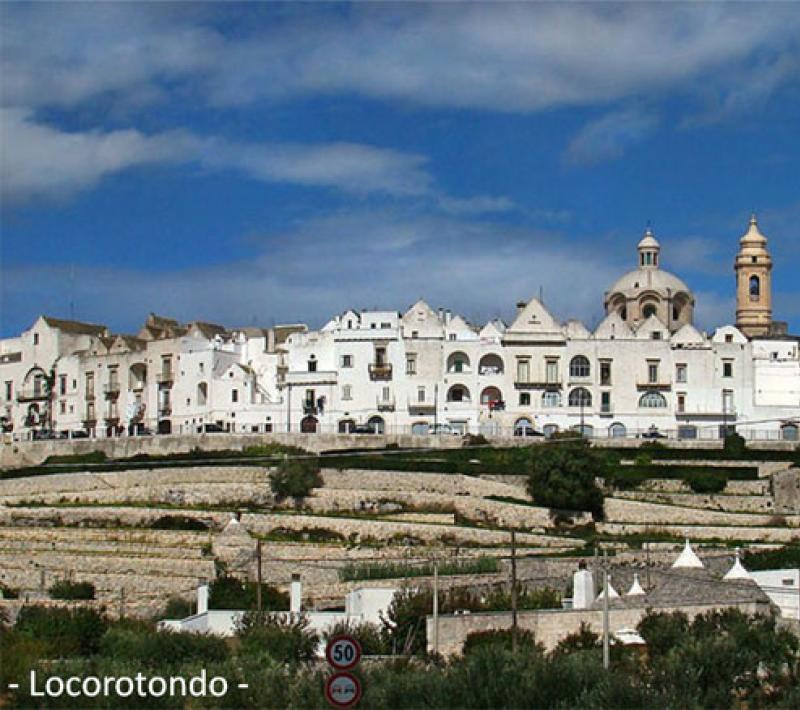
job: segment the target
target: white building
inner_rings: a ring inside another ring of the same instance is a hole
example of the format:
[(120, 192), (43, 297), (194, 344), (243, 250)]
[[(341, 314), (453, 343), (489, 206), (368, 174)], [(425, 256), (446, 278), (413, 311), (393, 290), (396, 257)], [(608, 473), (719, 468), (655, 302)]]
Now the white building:
[(498, 319), (477, 327), (454, 314), (419, 301), (402, 314), (394, 311), (346, 311), (316, 331), (297, 325), (232, 330), (199, 321), (185, 325), (152, 314), (136, 336), (111, 336), (105, 327), (41, 317), (20, 337), (0, 341), (0, 412), (5, 430), (25, 439), (43, 431), (86, 432), (92, 436), (123, 435), (145, 431), (190, 434), (207, 429), (236, 432), (302, 432), (479, 433), (486, 435), (527, 435), (573, 429), (595, 437), (619, 437), (643, 434), (712, 439), (733, 428), (749, 439), (797, 440), (800, 423), (800, 338), (787, 335), (784, 324), (772, 321), (770, 282), (772, 264), (766, 241), (753, 217), (736, 257), (738, 322), (705, 334), (693, 326), (695, 295), (681, 279), (660, 268), (661, 247), (649, 229), (637, 247), (636, 268), (619, 278), (603, 296), (606, 316), (593, 332), (577, 321), (559, 322), (538, 299), (520, 303), (514, 320), (508, 325)]

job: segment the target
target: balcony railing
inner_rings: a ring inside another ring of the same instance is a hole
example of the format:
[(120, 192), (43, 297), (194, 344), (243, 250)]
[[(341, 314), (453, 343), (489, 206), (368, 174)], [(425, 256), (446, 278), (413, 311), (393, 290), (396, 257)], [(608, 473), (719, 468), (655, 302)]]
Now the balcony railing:
[(43, 390), (24, 390), (17, 393), (17, 401), (20, 402), (43, 401), (49, 399), (49, 393)]
[(305, 401), (303, 404), (303, 413), (306, 415), (314, 415), (318, 414), (319, 408), (312, 402)]
[(161, 386), (167, 387), (171, 387), (174, 381), (174, 372), (160, 372), (156, 376), (157, 383)]
[(120, 392), (120, 384), (117, 382), (112, 382), (104, 384), (104, 392), (106, 397), (110, 398), (119, 396)]
[(395, 411), (395, 398), (390, 398), (386, 399), (382, 397), (376, 397), (376, 404), (378, 411)]
[(562, 389), (562, 383), (558, 381), (541, 381), (523, 380), (515, 379), (514, 385), (516, 389)]
[(130, 383), (130, 390), (135, 392), (143, 390), (147, 383), (143, 380), (135, 380)]
[(505, 401), (501, 400), (492, 400), (482, 403), (488, 407), (490, 411), (504, 411), (506, 407)]
[(368, 367), (370, 378), (373, 380), (390, 380), (392, 377), (392, 365), (384, 363), (370, 363)]
[(636, 386), (638, 390), (658, 390), (663, 391), (672, 389), (672, 383), (667, 381), (658, 381), (654, 382), (648, 381), (638, 381)]
[(159, 417), (166, 417), (171, 415), (172, 411), (171, 405), (163, 405), (158, 408)]
[(431, 399), (426, 399), (422, 401), (409, 397), (407, 401), (407, 406), (409, 413), (421, 415), (426, 414), (431, 414), (435, 412), (436, 406), (435, 402)]

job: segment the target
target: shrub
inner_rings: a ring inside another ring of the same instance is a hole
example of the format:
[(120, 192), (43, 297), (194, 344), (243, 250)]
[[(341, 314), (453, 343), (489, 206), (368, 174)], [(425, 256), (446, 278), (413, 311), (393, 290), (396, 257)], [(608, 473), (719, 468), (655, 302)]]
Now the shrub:
[(192, 662), (204, 665), (214, 662), (227, 660), (228, 648), (224, 639), (213, 635), (159, 631), (152, 629), (134, 629), (121, 627), (109, 629), (100, 641), (99, 650), (104, 657), (133, 663), (137, 666), (150, 669), (157, 669), (166, 664)]
[(563, 655), (597, 648), (600, 644), (600, 636), (591, 629), (586, 622), (581, 622), (579, 630), (568, 635), (559, 642), (553, 652), (554, 655)]
[(300, 458), (288, 459), (281, 461), (276, 468), (269, 474), (269, 478), (272, 491), (278, 500), (289, 497), (300, 498), (307, 496), (313, 488), (323, 486), (318, 458)]
[(189, 530), (208, 531), (208, 526), (200, 520), (184, 515), (166, 515), (158, 518), (149, 525), (150, 529), (165, 530)]
[(332, 638), (341, 635), (348, 635), (356, 639), (361, 646), (364, 655), (384, 655), (389, 654), (391, 650), (388, 639), (378, 625), (365, 622), (360, 623), (340, 621), (336, 623), (322, 634), (322, 639), (326, 642)]
[(651, 656), (664, 656), (673, 648), (685, 640), (689, 627), (688, 617), (682, 612), (650, 612), (638, 623), (637, 630), (646, 643)]
[(531, 459), (529, 466), (528, 491), (537, 504), (557, 509), (590, 511), (596, 519), (602, 517), (603, 494), (595, 481), (595, 477), (607, 477), (609, 469), (609, 461), (607, 456), (590, 447), (588, 443), (582, 441), (574, 444), (556, 445), (546, 447)]
[(282, 663), (307, 662), (315, 659), (319, 638), (316, 633), (310, 629), (307, 617), (300, 615), (282, 615), (254, 612), (247, 612), (239, 621), (237, 627), (237, 635), (241, 642), (243, 653), (250, 655), (258, 655), (265, 654)]
[(85, 656), (96, 653), (99, 648), (100, 640), (108, 626), (107, 619), (95, 610), (82, 607), (72, 609), (47, 607), (35, 605), (22, 606), (16, 621), (15, 630), (21, 634), (44, 644), (46, 657), (62, 657)]
[[(467, 655), (483, 648), (492, 647), (511, 651), (513, 646), (511, 629), (492, 629), (492, 630), (473, 632), (468, 635), (463, 646), (463, 654)], [(532, 649), (540, 649), (536, 643), (534, 634), (528, 630), (517, 628), (517, 648), (526, 647)]]
[(45, 465), (50, 464), (99, 464), (107, 462), (107, 457), (105, 453), (101, 451), (95, 451), (84, 454), (50, 455), (44, 462)]
[(74, 582), (67, 580), (59, 580), (52, 585), (48, 590), (50, 597), (54, 599), (69, 600), (91, 600), (95, 598), (95, 586), (90, 582)]
[(11, 599), (17, 599), (19, 595), (19, 590), (15, 588), (12, 588), (0, 582), (0, 598)]
[(691, 489), (696, 493), (719, 493), (724, 490), (727, 482), (725, 476), (717, 475), (712, 471), (707, 472), (691, 473), (686, 480)]
[(478, 434), (476, 435), (472, 434), (467, 434), (464, 438), (462, 444), (463, 447), (469, 447), (488, 446), (490, 443), (483, 434)]
[(731, 458), (742, 458), (746, 455), (747, 451), (746, 441), (744, 437), (734, 432), (725, 436), (723, 446), (723, 451), (725, 455)]
[(181, 619), (190, 616), (193, 612), (193, 605), (190, 601), (178, 596), (171, 596), (167, 601), (163, 612), (160, 618), (169, 619)]
[[(212, 581), (209, 586), (209, 609), (239, 610), (257, 610), (257, 582), (245, 582), (231, 576), (224, 575)], [(262, 609), (266, 611), (285, 610), (289, 605), (289, 598), (287, 593), (279, 591), (275, 586), (262, 583)]]

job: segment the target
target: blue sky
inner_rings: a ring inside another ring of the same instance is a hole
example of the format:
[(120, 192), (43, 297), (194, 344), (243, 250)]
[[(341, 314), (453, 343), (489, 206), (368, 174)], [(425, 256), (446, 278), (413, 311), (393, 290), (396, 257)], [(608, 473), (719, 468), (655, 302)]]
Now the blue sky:
[(204, 319), (232, 326), (303, 321), (315, 327), (348, 306), (404, 309), (420, 296), (478, 322), (493, 316), (512, 317), (516, 301), (539, 294), (562, 319), (577, 317), (592, 325), (601, 317), (603, 291), (635, 263), (635, 245), (649, 221), (661, 242), (664, 267), (679, 274), (696, 292), (698, 325), (708, 328), (734, 320), (733, 258), (751, 210), (756, 212), (774, 256), (774, 314), (800, 333), (800, 178), (800, 6), (791, 3), (459, 4), (4, 3), (0, 6), (2, 261), (0, 333), (7, 337), (28, 326), (39, 313), (106, 323), (115, 331), (134, 332), (150, 310), (184, 320)]

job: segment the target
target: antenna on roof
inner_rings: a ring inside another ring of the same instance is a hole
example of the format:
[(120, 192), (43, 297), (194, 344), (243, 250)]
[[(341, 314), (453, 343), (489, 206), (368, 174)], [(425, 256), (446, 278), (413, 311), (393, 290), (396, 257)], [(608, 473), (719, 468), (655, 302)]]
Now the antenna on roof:
[(540, 303), (544, 304), (543, 295), (543, 285), (540, 284), (539, 289), (539, 299)]

